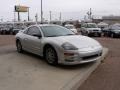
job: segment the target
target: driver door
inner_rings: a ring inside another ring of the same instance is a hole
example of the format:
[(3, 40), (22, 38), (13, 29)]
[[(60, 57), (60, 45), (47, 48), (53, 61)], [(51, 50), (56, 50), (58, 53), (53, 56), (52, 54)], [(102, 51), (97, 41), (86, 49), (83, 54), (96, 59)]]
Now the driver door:
[[(25, 38), (24, 39), (25, 47), (27, 50), (28, 51), (36, 54), (40, 54), (42, 50), (41, 49), (41, 44), (42, 36), (40, 31), (39, 27), (35, 26), (31, 26), (33, 27), (30, 27), (27, 33)], [(41, 38), (39, 38), (36, 36), (33, 35), (37, 35), (41, 36)]]

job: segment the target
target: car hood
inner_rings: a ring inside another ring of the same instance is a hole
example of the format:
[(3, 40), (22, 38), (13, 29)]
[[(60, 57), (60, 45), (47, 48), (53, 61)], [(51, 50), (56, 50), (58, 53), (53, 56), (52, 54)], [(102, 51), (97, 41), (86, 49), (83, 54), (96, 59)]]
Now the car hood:
[(73, 45), (77, 48), (81, 49), (82, 48), (95, 47), (103, 47), (99, 44), (100, 43), (95, 40), (86, 36), (78, 35), (73, 35), (71, 36), (64, 36), (56, 37), (52, 37), (48, 38), (50, 42), (56, 43), (57, 44), (61, 46), (63, 44), (67, 42)]

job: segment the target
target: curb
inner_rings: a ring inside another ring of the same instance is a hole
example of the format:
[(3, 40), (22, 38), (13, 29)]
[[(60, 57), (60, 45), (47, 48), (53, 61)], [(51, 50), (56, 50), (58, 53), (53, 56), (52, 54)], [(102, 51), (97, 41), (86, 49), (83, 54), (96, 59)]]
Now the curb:
[(102, 61), (103, 63), (103, 61), (106, 57), (108, 53), (109, 49), (108, 51), (108, 48), (104, 48), (102, 56), (100, 59), (101, 60), (99, 60), (92, 65), (91, 68), (90, 68), (86, 71), (80, 76), (79, 74), (74, 78), (71, 80), (72, 81), (67, 84), (65, 85), (67, 86), (63, 86), (65, 87), (60, 90), (78, 90), (79, 87), (83, 84), (86, 79), (87, 81), (87, 79), (91, 74), (101, 63)]

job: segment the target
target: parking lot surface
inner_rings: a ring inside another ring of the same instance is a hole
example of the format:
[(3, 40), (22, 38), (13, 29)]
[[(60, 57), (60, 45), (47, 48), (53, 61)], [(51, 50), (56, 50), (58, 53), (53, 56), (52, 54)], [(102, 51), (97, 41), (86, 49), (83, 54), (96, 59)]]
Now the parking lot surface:
[(0, 35), (0, 47), (4, 46), (15, 45), (15, 36), (11, 35)]
[[(15, 49), (13, 53), (12, 51), (9, 53), (0, 55), (0, 90), (37, 90), (71, 90), (75, 88), (74, 86), (79, 83), (83, 82), (96, 67), (100, 64), (100, 60), (94, 63), (91, 63), (83, 65), (69, 66), (56, 66), (56, 67), (48, 65), (44, 60), (38, 56), (29, 53), (25, 53), (25, 52), (22, 54), (16, 52), (16, 50)], [(8, 48), (7, 46), (6, 48)]]
[(95, 72), (92, 73), (90, 77), (86, 80), (82, 86), (80, 86), (78, 90), (120, 90), (120, 39), (118, 38), (119, 39), (115, 38), (116, 39), (108, 38), (97, 38), (98, 41), (100, 41), (102, 45), (108, 48), (109, 48), (109, 53), (107, 57), (104, 61), (105, 62), (101, 64), (95, 71)]
[[(71, 90), (69, 89), (73, 90), (75, 89), (74, 85), (77, 86), (81, 84), (90, 74), (90, 73), (96, 69), (96, 68), (100, 63), (100, 61), (99, 61), (95, 63), (91, 63), (82, 65), (70, 66), (62, 66), (60, 65), (55, 67), (53, 66), (48, 65), (41, 57), (28, 53), (24, 52), (23, 54), (17, 53), (15, 46), (14, 36), (3, 36), (2, 38), (1, 36), (1, 40), (3, 40), (3, 41), (0, 48), (0, 90)], [(7, 37), (8, 37), (10, 38), (8, 39)], [(8, 43), (5, 42), (7, 41)], [(13, 39), (10, 39), (11, 38)]]

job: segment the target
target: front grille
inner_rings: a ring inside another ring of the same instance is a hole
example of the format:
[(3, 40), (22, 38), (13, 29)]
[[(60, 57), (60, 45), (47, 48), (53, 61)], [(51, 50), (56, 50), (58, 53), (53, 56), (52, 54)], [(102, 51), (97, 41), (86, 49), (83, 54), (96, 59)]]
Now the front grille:
[(96, 58), (101, 55), (96, 54), (94, 55), (82, 57), (82, 60), (87, 60)]
[(92, 30), (95, 31), (100, 31), (98, 30)]

